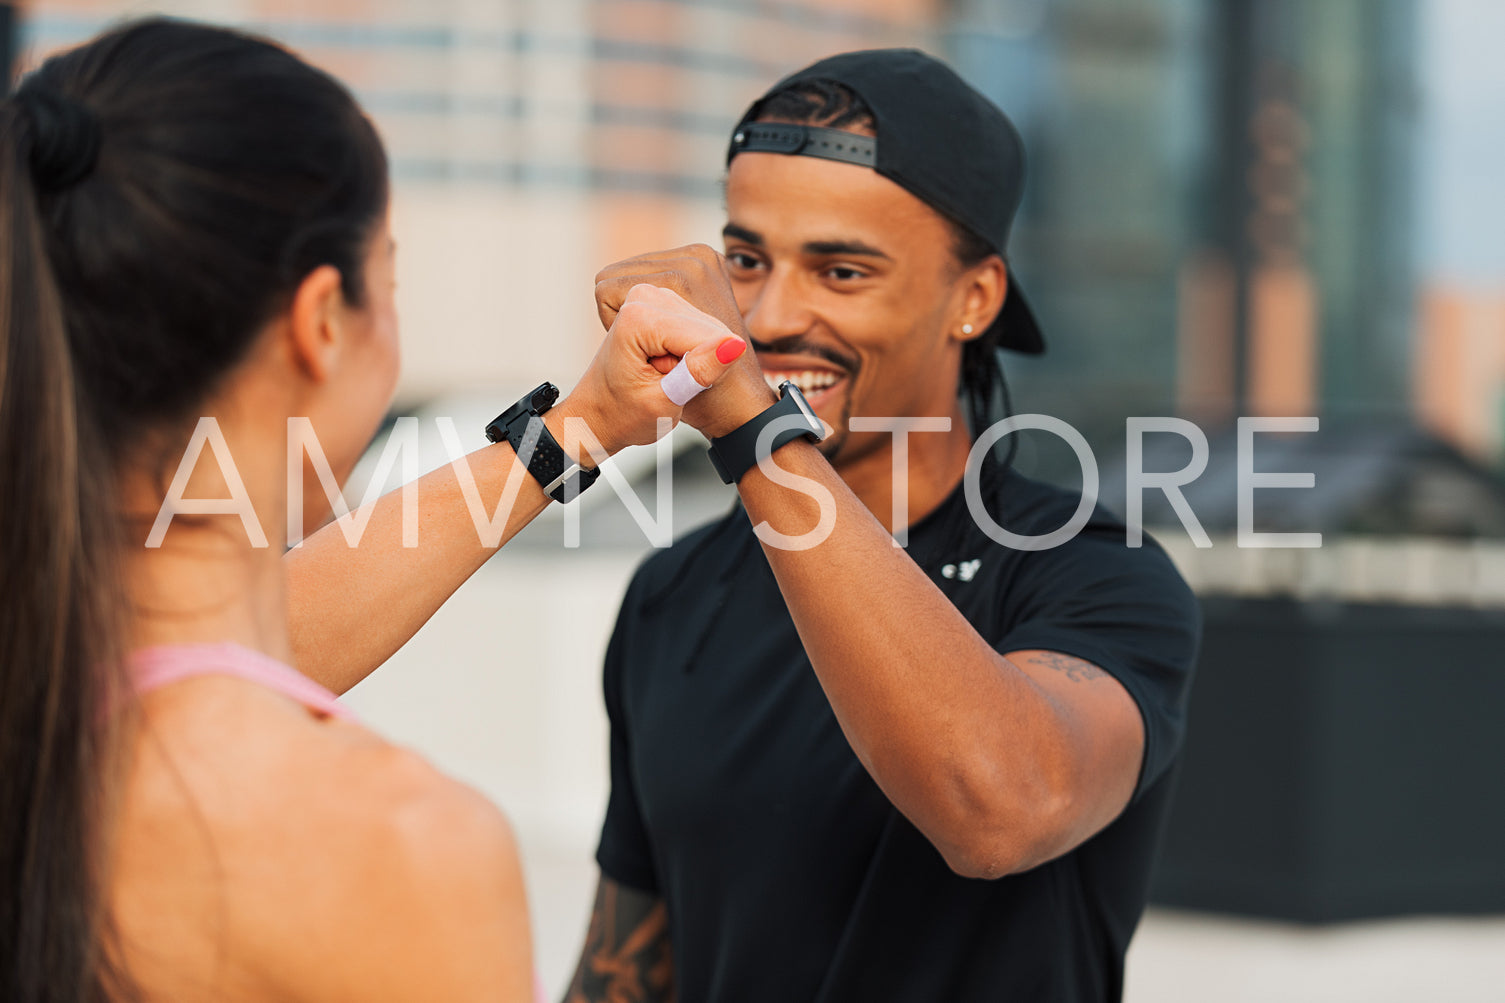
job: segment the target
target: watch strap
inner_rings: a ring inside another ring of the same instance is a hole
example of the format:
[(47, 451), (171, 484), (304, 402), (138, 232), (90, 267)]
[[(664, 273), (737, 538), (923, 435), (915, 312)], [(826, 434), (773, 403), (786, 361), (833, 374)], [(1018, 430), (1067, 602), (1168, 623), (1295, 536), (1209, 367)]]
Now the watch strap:
[(821, 437), (821, 431), (810, 426), (795, 392), (784, 391), (779, 401), (726, 435), (713, 440), (707, 454), (722, 483), (735, 484), (758, 462), (758, 440), (764, 428), (772, 422), (787, 416), (796, 416), (802, 419), (801, 425), (781, 429), (774, 434), (768, 454), (801, 437), (817, 442)]
[(585, 469), (577, 462), (570, 461), (539, 415), (529, 415), (525, 420), (517, 420), (510, 426), (508, 438), (518, 456), (525, 464), (530, 474), (541, 486), (545, 494), (562, 503), (573, 499), (594, 483), (599, 475), (599, 469)]

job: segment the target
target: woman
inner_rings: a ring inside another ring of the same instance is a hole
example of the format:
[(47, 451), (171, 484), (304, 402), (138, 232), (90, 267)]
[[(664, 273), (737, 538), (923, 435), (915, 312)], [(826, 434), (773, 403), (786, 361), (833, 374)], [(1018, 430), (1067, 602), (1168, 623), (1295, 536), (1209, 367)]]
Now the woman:
[[(130, 23), (44, 64), (0, 108), (0, 828), (0, 992), (5, 1000), (527, 1000), (533, 991), (527, 916), (516, 851), (504, 818), (481, 797), (358, 725), (323, 688), (291, 669), (287, 575), (276, 533), (285, 523), (288, 419), (308, 418), (335, 473), (347, 475), (387, 409), (398, 369), (385, 156), (370, 124), (341, 85), (272, 44), (233, 32), (160, 19)], [(700, 384), (713, 382), (742, 345), (726, 328), (666, 291), (637, 290), (579, 385), (544, 419), (558, 438), (567, 416), (582, 416), (608, 451), (654, 439), (658, 416), (680, 417), (657, 383), (669, 357), (681, 357)], [(239, 514), (175, 516), (160, 546), (143, 546), (186, 445), (207, 416), (229, 453), (197, 463), (183, 497), (248, 496), (272, 546), (255, 547)], [(423, 479), (420, 498), (442, 521), (465, 509), (448, 469)], [(503, 484), (518, 462), (505, 443), (471, 455), (479, 483)], [(508, 537), (549, 502), (526, 475), (503, 534)], [(297, 565), (302, 597), (338, 557), (327, 546)], [(421, 540), (406, 569), (421, 589), (425, 560), (449, 567), (486, 555), (425, 554)], [(358, 580), (358, 556), (337, 577), (341, 589)], [(316, 635), (295, 645), (317, 653)]]

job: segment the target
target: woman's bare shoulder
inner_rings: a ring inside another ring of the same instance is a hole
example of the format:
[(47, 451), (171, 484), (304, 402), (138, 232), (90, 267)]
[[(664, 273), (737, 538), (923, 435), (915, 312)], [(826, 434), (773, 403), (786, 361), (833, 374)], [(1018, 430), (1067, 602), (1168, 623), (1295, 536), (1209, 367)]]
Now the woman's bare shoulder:
[[(188, 953), (227, 953), (236, 978), (295, 995), (320, 991), (366, 999), (509, 997), (518, 985), (526, 998), (531, 972), (525, 897), (514, 837), (502, 813), (481, 794), (443, 774), (420, 756), (351, 723), (319, 719), (278, 695), (232, 680), (205, 680), (183, 684), (147, 706), (122, 818), (117, 886), (128, 926), (160, 943), (200, 943)], [(178, 917), (198, 917), (175, 931), (161, 928), (163, 894), (175, 896)], [(207, 919), (219, 912), (226, 918), (215, 948)]]

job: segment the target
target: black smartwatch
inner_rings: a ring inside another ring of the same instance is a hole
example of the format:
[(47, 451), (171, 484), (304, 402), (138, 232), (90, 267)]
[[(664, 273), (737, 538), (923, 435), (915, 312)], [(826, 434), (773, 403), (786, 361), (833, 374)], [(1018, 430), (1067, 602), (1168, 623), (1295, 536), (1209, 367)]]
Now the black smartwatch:
[(542, 420), (542, 416), (555, 404), (560, 394), (559, 388), (550, 382), (545, 382), (510, 407), (486, 426), (485, 434), (492, 443), (507, 441), (546, 494), (562, 503), (574, 498), (596, 481), (600, 469), (585, 469), (572, 459), (567, 459), (563, 451)]
[(780, 401), (726, 435), (712, 440), (708, 453), (713, 466), (724, 483), (735, 484), (759, 461), (758, 448), (759, 435), (771, 423), (779, 421), (780, 428), (772, 434), (772, 440), (764, 455), (769, 455), (783, 445), (800, 438), (806, 438), (814, 444), (825, 438), (825, 427), (813, 411), (797, 386), (786, 380), (779, 387)]

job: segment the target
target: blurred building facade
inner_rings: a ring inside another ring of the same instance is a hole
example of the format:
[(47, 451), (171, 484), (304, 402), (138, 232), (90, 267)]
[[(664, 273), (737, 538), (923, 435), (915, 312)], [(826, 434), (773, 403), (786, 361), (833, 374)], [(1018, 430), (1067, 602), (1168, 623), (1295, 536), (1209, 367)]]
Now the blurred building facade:
[[(1505, 270), (1460, 276), (1420, 254), (1430, 186), (1449, 170), (1421, 153), (1439, 129), (1459, 133), (1469, 90), (1433, 86), (1455, 51), (1436, 44), (1485, 0), (893, 0), (328, 0), (177, 0), (150, 9), (252, 27), (282, 40), (349, 83), (379, 123), (392, 153), (406, 359), (399, 404), (578, 373), (598, 340), (590, 278), (602, 264), (646, 249), (718, 239), (724, 142), (737, 113), (776, 77), (831, 51), (910, 44), (944, 55), (1020, 122), (1031, 154), (1031, 179), (1010, 257), (1048, 331), (1050, 354), (1013, 365), (1017, 405), (1072, 420), (1099, 447), (1119, 445), (1124, 415), (1178, 413), (1214, 424), (1237, 414), (1414, 415), (1474, 455), (1496, 461), (1505, 447)], [(22, 65), (144, 7), (112, 0), (37, 0), (21, 6)]]

